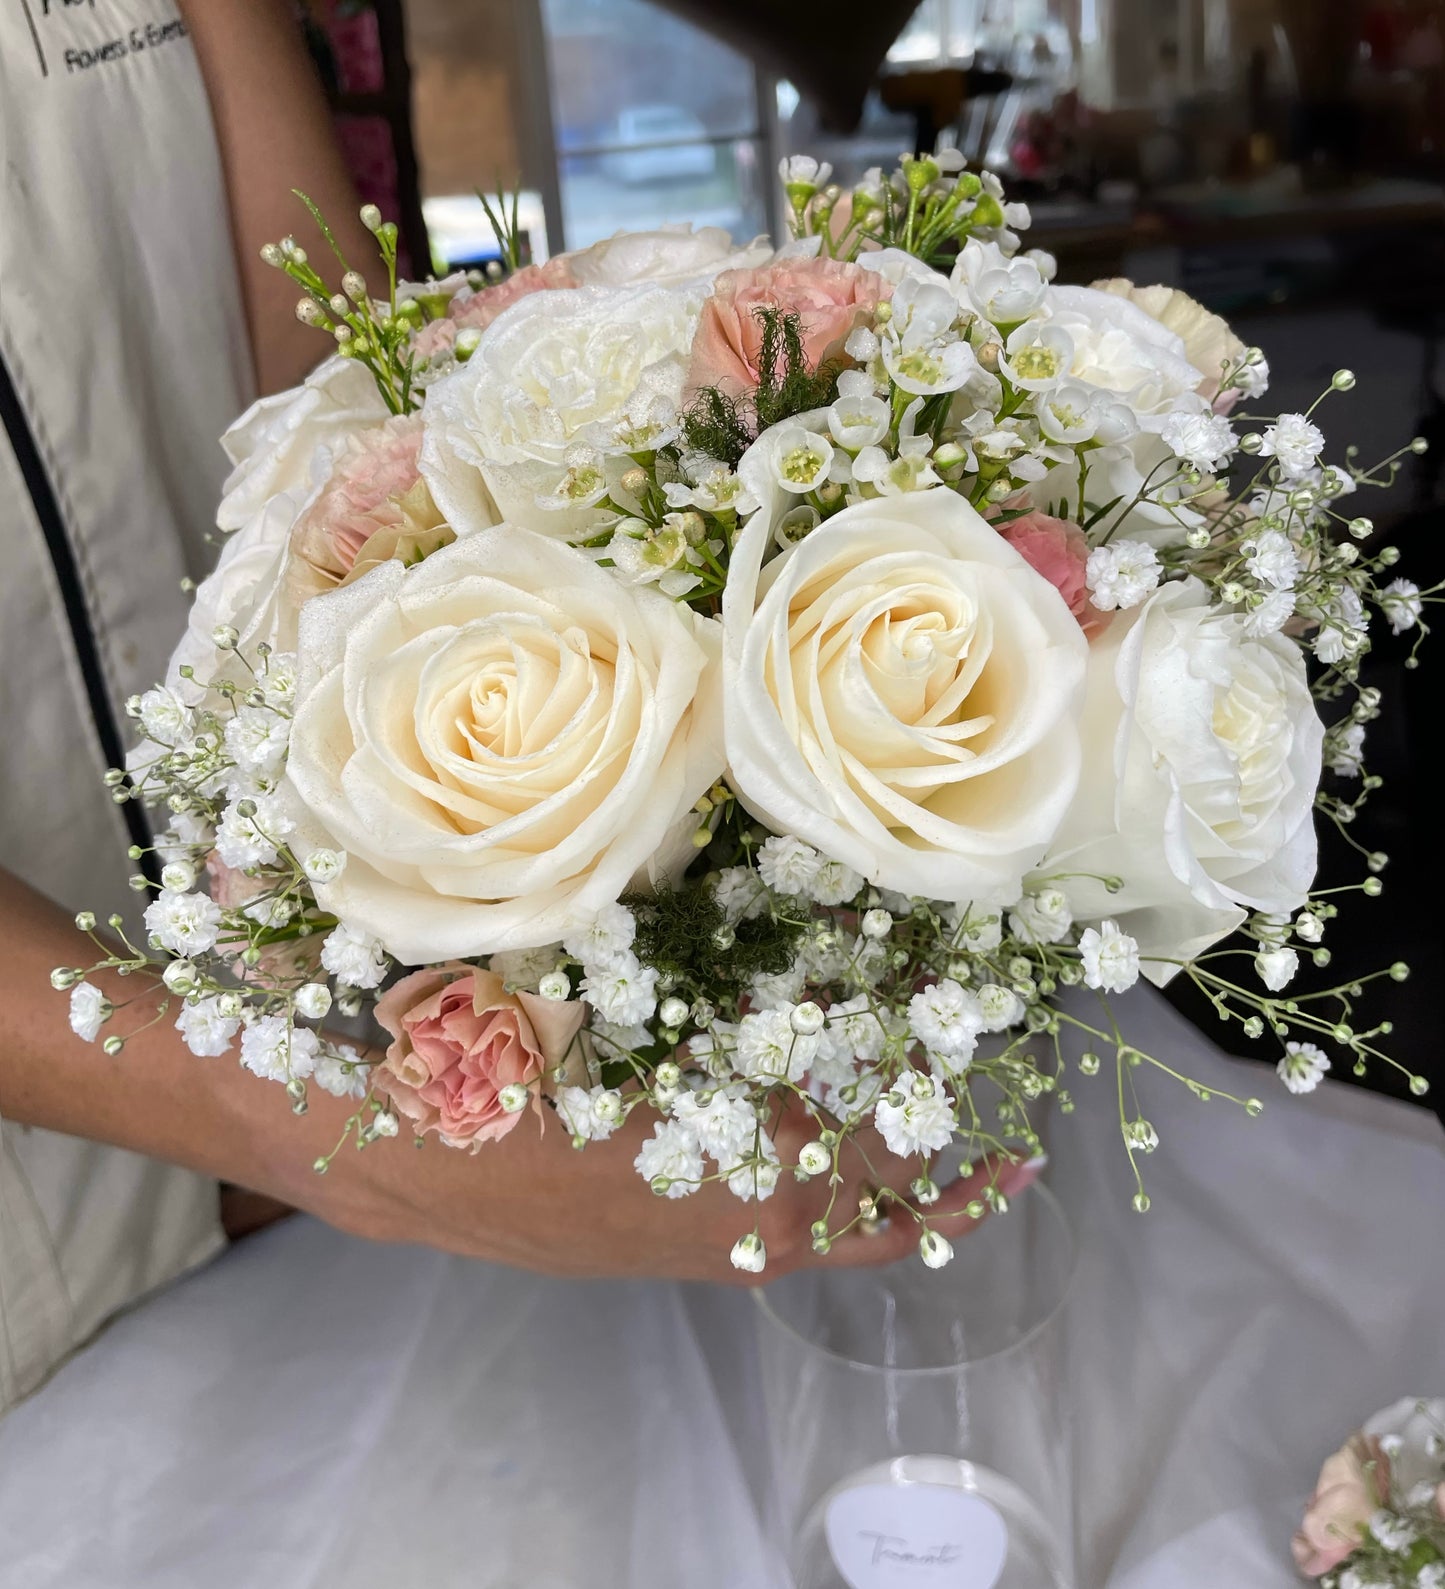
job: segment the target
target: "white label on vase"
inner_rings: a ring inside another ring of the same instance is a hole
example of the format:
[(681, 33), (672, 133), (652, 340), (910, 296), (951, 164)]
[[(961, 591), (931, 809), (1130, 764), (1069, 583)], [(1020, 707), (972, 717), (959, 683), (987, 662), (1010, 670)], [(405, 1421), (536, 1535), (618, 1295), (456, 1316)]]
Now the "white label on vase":
[(841, 1490), (827, 1505), (826, 1534), (833, 1561), (851, 1589), (993, 1589), (1002, 1573), (1008, 1552), (1007, 1528), (1000, 1514), (982, 1497), (947, 1485), (872, 1483)]

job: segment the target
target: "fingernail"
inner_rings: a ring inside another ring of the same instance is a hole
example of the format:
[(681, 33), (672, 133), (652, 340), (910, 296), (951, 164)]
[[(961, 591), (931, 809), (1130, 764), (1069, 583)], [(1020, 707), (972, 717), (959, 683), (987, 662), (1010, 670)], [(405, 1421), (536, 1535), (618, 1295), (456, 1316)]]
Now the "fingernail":
[(999, 1177), (999, 1189), (1007, 1196), (1016, 1196), (1025, 1190), (1037, 1180), (1049, 1161), (1047, 1154), (1039, 1154), (1025, 1162), (1011, 1165), (1005, 1168)]

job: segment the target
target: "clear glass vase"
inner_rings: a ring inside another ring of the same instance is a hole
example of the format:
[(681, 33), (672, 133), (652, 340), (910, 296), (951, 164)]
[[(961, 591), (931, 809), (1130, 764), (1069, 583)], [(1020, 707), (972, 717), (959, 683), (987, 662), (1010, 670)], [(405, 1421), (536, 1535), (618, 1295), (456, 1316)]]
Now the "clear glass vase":
[(782, 1545), (796, 1589), (1073, 1589), (1072, 1476), (1061, 1318), (1074, 1266), (1075, 1246), (1059, 1202), (1037, 1184), (955, 1246), (955, 1259), (939, 1272), (914, 1259), (881, 1270), (814, 1269), (790, 1275), (759, 1290), (761, 1350)]

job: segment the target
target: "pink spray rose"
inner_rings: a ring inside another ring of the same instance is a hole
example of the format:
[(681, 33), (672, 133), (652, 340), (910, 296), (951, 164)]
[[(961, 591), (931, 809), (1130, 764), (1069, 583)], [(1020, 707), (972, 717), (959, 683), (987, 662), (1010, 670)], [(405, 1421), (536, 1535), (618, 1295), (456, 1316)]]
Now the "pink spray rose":
[(407, 563), (417, 561), (455, 538), (444, 523), (418, 470), (423, 426), (420, 415), (394, 417), (347, 438), (336, 460), (325, 488), (293, 529), (289, 573), (293, 594), (299, 601), (355, 579), (379, 563), (398, 557)]
[(424, 359), (431, 359), (453, 348), (458, 330), (467, 327), (483, 331), (508, 307), (537, 291), (573, 288), (579, 285), (566, 256), (555, 256), (542, 264), (524, 266), (501, 281), (475, 290), (463, 289), (452, 298), (445, 315), (423, 326), (413, 340), (414, 351)]
[(565, 256), (556, 256), (543, 263), (523, 266), (500, 282), (483, 287), (453, 300), (449, 316), (458, 326), (484, 330), (505, 310), (522, 299), (538, 291), (575, 288), (579, 285)]
[(763, 328), (755, 311), (772, 307), (800, 317), (804, 353), (811, 368), (840, 355), (850, 333), (892, 292), (882, 276), (853, 264), (825, 258), (785, 260), (758, 268), (723, 271), (704, 305), (695, 337), (687, 383), (689, 393), (714, 386), (731, 395), (739, 396), (758, 387)]
[(1086, 634), (1091, 636), (1106, 627), (1111, 616), (1095, 608), (1090, 600), (1086, 582), (1086, 569), (1089, 547), (1083, 532), (1071, 523), (1034, 510), (1001, 526), (1000, 533), (1042, 577), (1055, 586)]
[(1292, 1551), (1299, 1571), (1316, 1579), (1340, 1566), (1361, 1544), (1362, 1531), (1389, 1495), (1390, 1463), (1377, 1437), (1357, 1433), (1325, 1462), (1299, 1531), (1292, 1540)]
[(394, 1039), (376, 1073), (377, 1083), (421, 1135), (435, 1130), (449, 1145), (477, 1148), (510, 1132), (522, 1117), (503, 1110), (499, 1097), (506, 1087), (520, 1084), (536, 1097), (546, 1072), (565, 1061), (587, 1011), (582, 1002), (550, 1000), (529, 992), (507, 993), (501, 975), (459, 964), (414, 972), (387, 990), (376, 1005), (376, 1018)]

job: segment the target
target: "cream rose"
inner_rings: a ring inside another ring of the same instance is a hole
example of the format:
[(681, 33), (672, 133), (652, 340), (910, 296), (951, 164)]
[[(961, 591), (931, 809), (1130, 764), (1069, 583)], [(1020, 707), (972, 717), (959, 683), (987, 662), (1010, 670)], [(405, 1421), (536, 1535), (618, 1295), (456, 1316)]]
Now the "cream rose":
[[(1146, 957), (1193, 958), (1242, 923), (1248, 910), (1289, 913), (1303, 905), (1316, 870), (1317, 853), (1312, 811), (1321, 771), (1323, 727), (1314, 708), (1300, 647), (1281, 635), (1249, 638), (1245, 615), (1216, 610), (1198, 580), (1167, 583), (1138, 608), (1120, 614), (1091, 649), (1084, 713), (1085, 762), (1079, 793), (1038, 876), (1058, 878), (1078, 919), (1115, 919), (1146, 955), (1144, 973), (1161, 986), (1176, 970)], [(1110, 894), (1098, 878), (1121, 878), (1122, 891)]]
[(774, 831), (798, 836), (885, 889), (934, 898), (1016, 897), (1023, 876), (1043, 854), (1074, 794), (1080, 759), (1077, 712), (1088, 644), (1059, 593), (955, 492), (940, 488), (859, 503), (842, 511), (762, 568), (773, 535), (771, 505), (752, 517), (737, 545), (724, 598), (725, 727), (731, 778), (749, 808)]
[(644, 232), (621, 232), (581, 250), (561, 256), (578, 283), (615, 288), (634, 286), (643, 282), (664, 285), (708, 284), (724, 270), (753, 268), (766, 262), (772, 255), (771, 243), (764, 236), (739, 249), (728, 232), (720, 227), (693, 228), (690, 224), (664, 227)]
[(296, 813), (304, 842), (347, 851), (350, 860), (338, 879), (315, 890), (324, 907), (411, 964), (556, 943), (617, 898), (723, 768), (716, 686), (717, 626), (654, 592), (629, 589), (579, 551), (513, 526), (499, 526), (459, 540), (410, 570), (392, 562), (308, 604), (301, 615), (297, 704), (286, 780), (305, 809)]
[(444, 517), (455, 527), (501, 519), (562, 537), (587, 524), (590, 507), (540, 507), (538, 497), (554, 498), (579, 446), (625, 462), (630, 446), (616, 434), (623, 422), (644, 426), (660, 415), (670, 418), (682, 394), (686, 366), (705, 286), (686, 291), (654, 286), (624, 288), (594, 286), (532, 294), (498, 316), (467, 363), (437, 382), (428, 393), (420, 468)]

